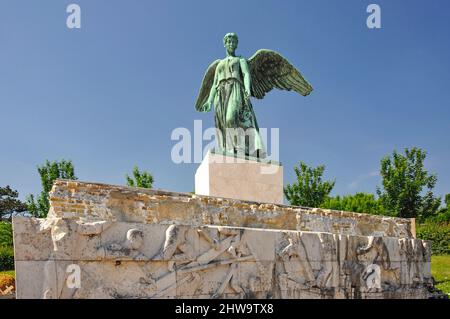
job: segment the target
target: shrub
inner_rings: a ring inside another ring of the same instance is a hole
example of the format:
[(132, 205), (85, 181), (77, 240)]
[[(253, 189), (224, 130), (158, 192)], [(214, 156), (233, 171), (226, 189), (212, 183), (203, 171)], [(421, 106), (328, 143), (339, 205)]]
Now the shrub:
[(439, 255), (450, 254), (450, 223), (440, 223), (429, 221), (422, 224), (418, 224), (416, 229), (417, 233), (417, 238), (432, 241), (432, 253), (435, 255)]
[(13, 275), (7, 274), (0, 274), (0, 290), (4, 290), (10, 286), (16, 287), (15, 286), (15, 279)]
[(435, 216), (428, 219), (429, 221), (433, 221), (437, 223), (450, 223), (450, 210), (446, 209), (447, 210), (442, 210)]
[(11, 247), (0, 246), (0, 271), (6, 270), (10, 270), (14, 269), (14, 257), (13, 248)]
[(328, 197), (319, 207), (324, 208), (336, 210), (340, 210), (352, 212), (361, 213), (380, 215), (386, 215), (387, 213), (381, 203), (373, 194), (363, 193), (357, 193), (353, 195), (330, 197)]
[(13, 239), (12, 224), (8, 222), (1, 222), (0, 220), (0, 246), (13, 246)]

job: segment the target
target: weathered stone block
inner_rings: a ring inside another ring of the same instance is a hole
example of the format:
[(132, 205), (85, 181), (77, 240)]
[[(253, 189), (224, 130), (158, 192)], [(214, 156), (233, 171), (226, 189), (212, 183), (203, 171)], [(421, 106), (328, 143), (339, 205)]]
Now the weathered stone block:
[[(51, 212), (46, 219), (19, 217), (13, 219), (17, 288), (17, 298), (424, 298), (428, 296), (426, 286), (430, 281), (430, 242), (411, 238), (409, 220), (249, 202), (133, 188), (69, 181), (56, 181), (51, 194)], [(86, 209), (81, 212), (72, 207), (81, 203)], [(53, 202), (64, 208), (58, 212), (54, 209)], [(237, 221), (241, 222), (247, 227), (236, 227)]]
[[(181, 193), (177, 193), (164, 191), (75, 181), (57, 180), (50, 193), (50, 207), (49, 218), (78, 219), (85, 221), (118, 221), (169, 225), (173, 224), (199, 226), (206, 225), (217, 225), (272, 229), (315, 231), (342, 234), (370, 236), (413, 237), (410, 219), (396, 218), (323, 209), (271, 204)], [(70, 208), (81, 200), (86, 208), (81, 212)], [(57, 212), (53, 207), (54, 201), (64, 204), (65, 209)]]
[[(74, 220), (66, 220), (67, 225), (65, 234), (58, 233), (51, 246), (47, 243), (39, 249), (43, 252), (37, 255), (35, 260), (16, 260), (18, 298), (170, 298), (208, 296), (212, 298), (220, 298), (225, 295), (244, 297), (270, 296), (275, 298), (294, 297), (314, 297), (327, 298), (351, 295), (355, 288), (361, 296), (371, 297), (371, 292), (397, 291), (401, 296), (405, 289), (421, 297), (429, 279), (427, 251), (420, 240), (342, 235), (313, 232), (263, 230), (218, 226), (167, 226), (116, 222), (102, 232), (88, 235), (94, 241), (79, 240), (87, 235), (79, 232), (78, 223)], [(80, 287), (70, 288), (66, 284), (71, 273), (68, 269), (74, 265), (80, 269)], [(20, 224), (45, 224), (47, 220), (42, 220), (19, 217), (14, 219), (15, 229), (30, 229)], [(52, 229), (48, 232), (38, 232), (39, 227), (34, 227), (36, 242), (45, 243), (44, 237), (51, 238)], [(20, 257), (22, 246), (18, 244), (15, 249)], [(15, 238), (23, 237), (23, 233), (15, 232)], [(390, 256), (405, 256), (398, 260), (393, 260)], [(56, 223), (51, 227), (61, 229), (61, 225)], [(89, 248), (90, 252), (78, 253)], [(70, 251), (73, 258), (67, 259)], [(91, 246), (92, 241), (99, 246)]]
[(283, 167), (278, 163), (273, 163), (268, 161), (229, 156), (218, 154), (208, 151), (201, 164), (197, 170), (195, 176), (195, 190), (196, 194), (261, 202), (283, 204)]

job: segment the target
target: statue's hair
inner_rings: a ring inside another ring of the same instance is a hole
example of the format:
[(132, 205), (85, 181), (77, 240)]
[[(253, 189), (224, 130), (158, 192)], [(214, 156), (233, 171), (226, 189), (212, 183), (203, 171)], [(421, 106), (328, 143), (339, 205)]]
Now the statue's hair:
[(126, 236), (128, 240), (130, 240), (137, 237), (138, 236), (143, 237), (143, 232), (141, 230), (137, 229), (129, 229), (127, 232)]
[(224, 36), (223, 41), (224, 45), (226, 41), (226, 40), (231, 37), (235, 38), (235, 39), (238, 44), (238, 37), (236, 33), (228, 33)]

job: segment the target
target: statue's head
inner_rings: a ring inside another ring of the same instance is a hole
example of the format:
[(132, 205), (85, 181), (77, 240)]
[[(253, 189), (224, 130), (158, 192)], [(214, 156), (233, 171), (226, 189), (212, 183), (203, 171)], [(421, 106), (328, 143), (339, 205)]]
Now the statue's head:
[(129, 245), (131, 249), (136, 250), (140, 248), (143, 244), (144, 239), (143, 237), (143, 233), (141, 230), (137, 229), (131, 229), (127, 231), (127, 235), (126, 235)]
[(233, 52), (236, 50), (238, 43), (238, 36), (234, 33), (228, 33), (224, 36), (223, 40), (224, 46), (229, 52)]

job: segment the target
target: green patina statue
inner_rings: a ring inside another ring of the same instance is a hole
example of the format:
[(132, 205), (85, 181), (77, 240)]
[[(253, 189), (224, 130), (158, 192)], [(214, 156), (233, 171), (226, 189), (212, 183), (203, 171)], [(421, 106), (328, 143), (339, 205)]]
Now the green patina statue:
[(215, 121), (217, 132), (216, 141), (221, 152), (234, 154), (238, 153), (256, 157), (265, 157), (265, 152), (255, 114), (250, 100), (251, 96), (261, 99), (274, 88), (285, 90), (293, 90), (306, 97), (312, 91), (312, 87), (303, 77), (298, 70), (277, 52), (265, 49), (259, 50), (248, 60), (235, 54), (238, 42), (238, 36), (234, 33), (227, 33), (223, 40), (227, 55), (224, 59), (214, 61), (208, 68), (204, 76), (199, 94), (196, 103), (196, 110), (202, 112), (209, 112), (214, 104), (215, 108)]

